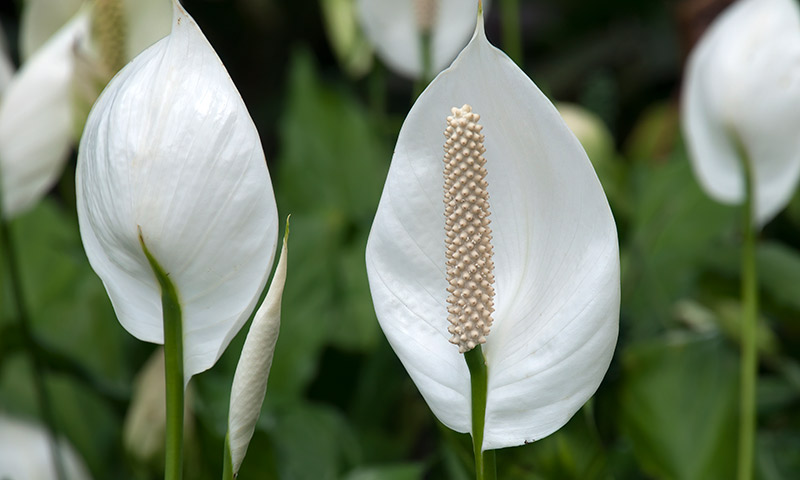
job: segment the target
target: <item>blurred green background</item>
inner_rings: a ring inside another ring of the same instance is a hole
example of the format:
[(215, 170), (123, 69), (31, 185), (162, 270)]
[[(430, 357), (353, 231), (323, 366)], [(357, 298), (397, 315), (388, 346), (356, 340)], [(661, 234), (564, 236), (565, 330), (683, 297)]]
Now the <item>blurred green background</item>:
[[(610, 370), (595, 397), (560, 431), (534, 444), (498, 451), (499, 479), (730, 479), (735, 474), (737, 425), (740, 211), (707, 199), (694, 180), (680, 134), (677, 112), (683, 61), (693, 41), (727, 1), (522, 0), (520, 10), (524, 52), (523, 69), (553, 101), (576, 103), (602, 121), (589, 150), (617, 220), (622, 258), (621, 336)], [(360, 79), (347, 74), (329, 44), (321, 2), (282, 0), (185, 0), (185, 5), (223, 60), (258, 126), (282, 215), (292, 214), (289, 261), (281, 330), (263, 410), (239, 478), (384, 480), (472, 478), (470, 439), (438, 424), (382, 335), (372, 307), (364, 264), (365, 244), (402, 120), (413, 102), (414, 83), (390, 72), (378, 62)], [(26, 299), (46, 364), (48, 390), (54, 398), (57, 427), (80, 451), (95, 478), (146, 479), (162, 477), (159, 455), (145, 462), (123, 449), (122, 430), (137, 375), (156, 347), (136, 340), (119, 326), (100, 280), (92, 273), (81, 245), (74, 208), (74, 156), (58, 186), (37, 208), (13, 221), (12, 230), (19, 247)], [(763, 322), (758, 402), (757, 479), (800, 479), (800, 196), (759, 234), (758, 259)], [(213, 369), (194, 377), (186, 478), (220, 478), (230, 385), (247, 325)], [(0, 410), (24, 418), (38, 418), (30, 366), (14, 317), (6, 265), (0, 265)], [(3, 2), (0, 17), (13, 52), (19, 24), (19, 4)], [(494, 1), (486, 20), (489, 39), (502, 49), (499, 1)]]

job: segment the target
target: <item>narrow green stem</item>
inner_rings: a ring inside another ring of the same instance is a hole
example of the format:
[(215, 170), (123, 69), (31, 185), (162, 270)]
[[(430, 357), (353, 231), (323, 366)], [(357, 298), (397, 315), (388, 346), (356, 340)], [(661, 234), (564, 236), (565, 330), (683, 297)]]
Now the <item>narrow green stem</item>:
[(40, 413), (49, 433), (50, 450), (56, 474), (58, 480), (62, 480), (66, 478), (64, 466), (58, 447), (57, 438), (58, 434), (50, 400), (45, 383), (44, 367), (40, 351), (34, 337), (30, 319), (26, 305), (21, 275), (21, 271), (17, 262), (17, 256), (9, 220), (3, 215), (2, 198), (2, 192), (0, 192), (0, 234), (9, 270), (12, 295), (17, 313), (18, 327), (21, 334), (24, 346), (30, 358), (33, 369), (33, 381)]
[(183, 453), (184, 388), (183, 351), (182, 316), (177, 292), (169, 276), (147, 249), (140, 231), (139, 238), (142, 248), (161, 287), (164, 334), (166, 401), (165, 480), (178, 480), (182, 479)]
[(465, 353), (464, 357), (470, 371), (471, 385), (472, 427), (473, 450), (475, 461), (476, 480), (494, 480), (496, 476), (495, 456), (493, 451), (482, 451), (484, 433), (488, 378), (488, 374), (482, 349), (479, 345), (473, 349)]
[(754, 203), (753, 192), (753, 177), (749, 162), (745, 155), (743, 162), (745, 176), (746, 196), (744, 207), (744, 238), (742, 254), (742, 290), (743, 314), (741, 330), (741, 347), (740, 414), (738, 480), (748, 480), (753, 478), (755, 432), (756, 428), (756, 390), (758, 361), (757, 354), (757, 335), (758, 301), (757, 274), (755, 252), (755, 230), (752, 216)]
[(517, 65), (522, 66), (523, 57), (520, 18), (519, 0), (501, 0), (500, 6), (502, 25), (502, 37), (503, 49), (506, 53)]
[(432, 46), (432, 36), (430, 32), (420, 32), (420, 43), (422, 66), (421, 74), (415, 85), (414, 92), (414, 99), (416, 99), (424, 90), (432, 79), (433, 75)]
[(226, 433), (225, 440), (224, 449), (223, 472), (222, 480), (233, 480), (235, 476), (233, 471), (231, 454), (230, 447), (230, 442), (229, 433)]

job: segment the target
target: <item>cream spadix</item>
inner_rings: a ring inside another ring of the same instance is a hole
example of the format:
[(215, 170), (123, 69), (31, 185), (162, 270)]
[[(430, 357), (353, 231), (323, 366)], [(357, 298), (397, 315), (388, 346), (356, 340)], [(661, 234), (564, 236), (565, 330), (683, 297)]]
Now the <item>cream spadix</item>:
[[(597, 389), (611, 360), (617, 337), (620, 292), (618, 247), (615, 225), (605, 195), (586, 154), (550, 102), (515, 64), (486, 40), (481, 18), (473, 38), (448, 70), (442, 72), (420, 96), (403, 124), (367, 246), (367, 270), (376, 313), (385, 335), (435, 415), (447, 426), (459, 432), (471, 432), (470, 375), (463, 355), (450, 343), (451, 331), (452, 301), (460, 299), (448, 277), (449, 211), (445, 211), (442, 185), (443, 159), (450, 149), (441, 135), (449, 121), (447, 117), (465, 117), (464, 133), (469, 158), (485, 157), (485, 164), (472, 172), (472, 179), (487, 195), (491, 217), (491, 266), (479, 275), (494, 291), (493, 301), (488, 288), (475, 296), (474, 309), (480, 301), (485, 311), (491, 311), (491, 327), (483, 345), (488, 375), (488, 384), (483, 449), (495, 449), (537, 440), (562, 427)], [(490, 250), (481, 240), (467, 235), (463, 240)], [(489, 216), (478, 212), (472, 221), (476, 228)], [(485, 169), (485, 183), (475, 177)], [(469, 104), (453, 115), (451, 108)], [(468, 172), (457, 174), (470, 182)], [(475, 152), (468, 144), (475, 140)]]
[(83, 243), (91, 265), (103, 281), (121, 323), (131, 334), (144, 341), (163, 343), (162, 308), (160, 286), (143, 251), (138, 235), (176, 288), (183, 316), (184, 370), (186, 379), (212, 366), (251, 313), (269, 273), (277, 241), (277, 209), (258, 133), (229, 75), (197, 25), (176, 0), (173, 5), (173, 32), (137, 56), (111, 81), (92, 109), (81, 141), (77, 172), (78, 215)]
[(754, 196), (753, 209), (756, 226), (762, 226), (786, 206), (793, 194), (800, 176), (800, 101), (800, 10), (795, 0), (739, 0), (726, 9), (714, 22), (695, 47), (688, 60), (683, 86), (682, 107), (682, 125), (694, 171), (703, 189), (713, 198), (723, 203), (740, 204), (745, 200), (744, 156), (749, 162), (753, 177)]

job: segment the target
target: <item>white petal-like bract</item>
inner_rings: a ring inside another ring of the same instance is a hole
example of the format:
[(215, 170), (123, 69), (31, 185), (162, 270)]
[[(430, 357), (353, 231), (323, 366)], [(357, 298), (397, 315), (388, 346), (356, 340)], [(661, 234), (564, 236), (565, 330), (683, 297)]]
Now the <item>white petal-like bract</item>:
[(800, 10), (794, 0), (739, 0), (722, 13), (703, 36), (689, 57), (684, 81), (682, 103), (682, 124), (693, 167), (700, 184), (710, 196), (723, 203), (737, 204), (744, 202), (745, 190), (741, 151), (749, 159), (754, 178), (754, 218), (760, 227), (782, 210), (791, 198), (800, 176), (800, 75)]
[(0, 101), (0, 175), (2, 179), (3, 213), (7, 218), (21, 213), (35, 204), (57, 180), (72, 146), (73, 139), (74, 111), (72, 106), (74, 71), (76, 63), (75, 48), (78, 43), (85, 41), (89, 33), (89, 11), (85, 9), (64, 26), (26, 62), (12, 79)]
[[(467, 43), (473, 30), (478, 6), (477, 0), (357, 0), (359, 17), (365, 33), (374, 46), (378, 55), (390, 68), (407, 77), (416, 78), (422, 74), (423, 66), (418, 8), (428, 10), (422, 14), (434, 17), (425, 21), (430, 23), (431, 45), (431, 60), (432, 74), (438, 73), (449, 65), (459, 52)], [(488, 8), (488, 2), (484, 1), (484, 9)]]
[(195, 22), (175, 1), (172, 33), (139, 55), (111, 81), (92, 109), (80, 145), (76, 180), (81, 237), (91, 265), (103, 281), (121, 324), (140, 340), (163, 343), (161, 289), (139, 242), (139, 231), (148, 250), (170, 278), (177, 291), (183, 315), (184, 371), (186, 379), (212, 366), (251, 313), (269, 273), (277, 241), (277, 209), (258, 133), (230, 76)]
[[(39, 480), (52, 480), (58, 478), (52, 450), (53, 443), (47, 431), (41, 427), (19, 420), (0, 415), (0, 479)], [(58, 443), (58, 451), (64, 470), (66, 480), (87, 480), (91, 478), (83, 462), (69, 443), (62, 439)]]
[(449, 341), (443, 191), (443, 132), (452, 107), (470, 104), (483, 128), (493, 248), (495, 304), (494, 321), (484, 347), (488, 373), (488, 388), (483, 449), (496, 449), (538, 440), (563, 426), (597, 389), (609, 365), (617, 339), (620, 294), (618, 245), (615, 224), (602, 188), (586, 154), (548, 99), (504, 53), (487, 43), (481, 20), (470, 43), (448, 69), (442, 72), (420, 96), (403, 124), (367, 246), (367, 269), (375, 309), (384, 333), (435, 415), (452, 430), (470, 432), (470, 376), (465, 359)]
[(280, 328), (281, 304), (287, 271), (287, 236), (284, 236), (283, 246), (278, 264), (266, 297), (255, 315), (243, 347), (233, 380), (230, 401), (228, 432), (233, 474), (238, 473), (254, 431), (266, 393), (267, 383)]

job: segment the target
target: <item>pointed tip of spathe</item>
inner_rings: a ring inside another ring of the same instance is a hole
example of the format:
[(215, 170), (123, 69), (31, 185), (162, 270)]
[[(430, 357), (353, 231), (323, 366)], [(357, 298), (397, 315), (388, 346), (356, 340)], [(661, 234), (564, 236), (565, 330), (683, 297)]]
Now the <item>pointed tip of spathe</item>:
[(182, 20), (187, 17), (191, 18), (188, 13), (184, 8), (179, 0), (172, 0), (173, 8), (173, 31), (175, 27), (182, 25), (181, 24)]

